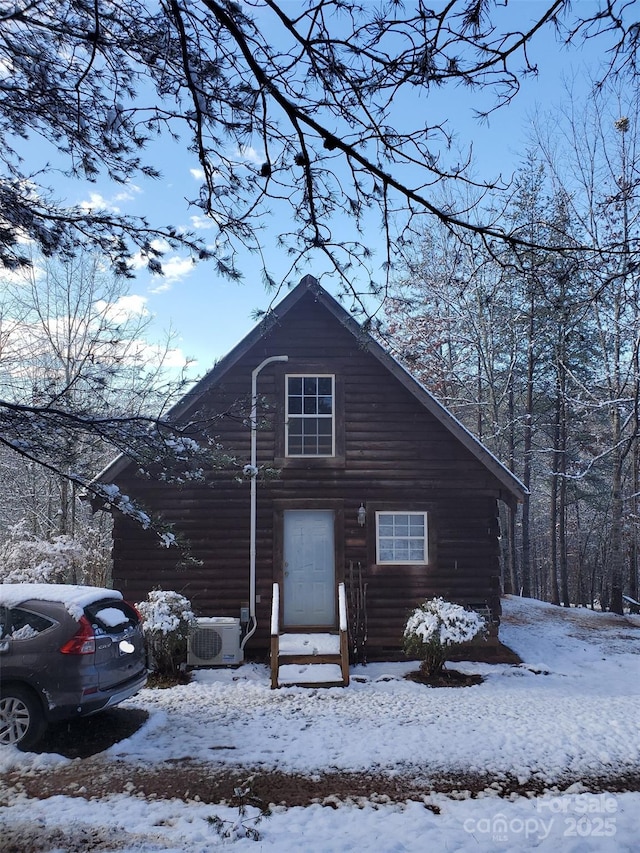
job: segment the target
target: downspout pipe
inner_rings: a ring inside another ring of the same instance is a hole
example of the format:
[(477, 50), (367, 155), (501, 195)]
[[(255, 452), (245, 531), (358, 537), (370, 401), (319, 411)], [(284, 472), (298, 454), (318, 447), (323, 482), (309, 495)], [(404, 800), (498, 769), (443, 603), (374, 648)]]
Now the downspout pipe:
[(256, 537), (257, 513), (257, 382), (260, 372), (271, 363), (288, 361), (287, 355), (269, 357), (264, 360), (252, 371), (251, 380), (251, 407), (250, 422), (251, 436), (250, 467), (249, 471), (251, 479), (250, 504), (250, 579), (249, 606), (250, 626), (241, 643), (241, 649), (244, 650), (245, 645), (255, 632), (257, 628), (256, 609)]

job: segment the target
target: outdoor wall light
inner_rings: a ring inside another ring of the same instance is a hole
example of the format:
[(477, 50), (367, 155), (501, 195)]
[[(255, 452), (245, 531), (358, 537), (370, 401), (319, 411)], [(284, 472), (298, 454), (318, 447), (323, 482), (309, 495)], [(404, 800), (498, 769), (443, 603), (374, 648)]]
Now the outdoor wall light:
[(362, 527), (366, 524), (366, 510), (362, 502), (357, 512), (357, 516), (358, 524)]

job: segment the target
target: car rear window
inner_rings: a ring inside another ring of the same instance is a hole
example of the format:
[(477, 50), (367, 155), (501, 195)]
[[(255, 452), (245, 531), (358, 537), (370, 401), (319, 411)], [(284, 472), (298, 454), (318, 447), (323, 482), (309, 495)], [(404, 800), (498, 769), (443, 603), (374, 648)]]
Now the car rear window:
[(122, 631), (127, 627), (136, 625), (139, 621), (139, 617), (134, 609), (124, 601), (114, 600), (105, 602), (98, 602), (85, 608), (85, 614), (91, 623), (96, 629), (109, 633), (116, 631)]

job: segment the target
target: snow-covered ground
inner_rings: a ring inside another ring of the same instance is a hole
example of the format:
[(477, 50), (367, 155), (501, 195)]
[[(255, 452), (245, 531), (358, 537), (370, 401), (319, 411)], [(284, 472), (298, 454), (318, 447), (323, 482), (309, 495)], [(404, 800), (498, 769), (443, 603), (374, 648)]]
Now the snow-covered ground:
[[(277, 809), (257, 827), (260, 839), (223, 839), (210, 822), (214, 817), (233, 823), (238, 810), (191, 800), (148, 801), (132, 792), (95, 800), (57, 796), (43, 801), (28, 800), (17, 788), (1, 794), (0, 833), (50, 839), (39, 851), (67, 853), (64, 830), (72, 824), (86, 834), (86, 850), (203, 853), (223, 844), (237, 850), (319, 853), (354, 851), (493, 851), (500, 850), (581, 851), (638, 851), (640, 792), (588, 794), (578, 780), (640, 771), (640, 617), (619, 617), (576, 609), (568, 611), (532, 600), (509, 598), (504, 601), (503, 641), (520, 655), (525, 665), (456, 664), (456, 669), (483, 674), (485, 681), (474, 687), (430, 689), (402, 678), (416, 664), (376, 664), (352, 668), (352, 684), (347, 689), (309, 690), (297, 687), (271, 691), (266, 667), (250, 664), (231, 670), (200, 670), (191, 684), (169, 690), (145, 690), (126, 704), (149, 710), (149, 720), (136, 734), (105, 752), (107, 760), (152, 766), (181, 759), (312, 774), (324, 771), (361, 771), (426, 779), (445, 773), (486, 774), (487, 788), (480, 796), (432, 794), (418, 803), (352, 802)], [(25, 754), (5, 747), (0, 754), (0, 771), (17, 769), (29, 774), (70, 764), (61, 756)], [(508, 776), (531, 788), (531, 794), (499, 797), (495, 783)], [(532, 794), (542, 781), (548, 790), (542, 797)]]

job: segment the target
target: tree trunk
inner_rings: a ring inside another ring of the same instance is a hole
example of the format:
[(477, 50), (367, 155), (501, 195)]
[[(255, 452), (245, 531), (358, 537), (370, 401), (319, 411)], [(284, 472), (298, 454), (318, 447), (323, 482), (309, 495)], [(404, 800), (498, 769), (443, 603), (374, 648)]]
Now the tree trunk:
[[(535, 307), (534, 300), (533, 286), (530, 284), (529, 311), (527, 341), (526, 399), (524, 417), (523, 466), (523, 483), (529, 491), (531, 480), (531, 460), (533, 427), (532, 420), (533, 415), (534, 355), (534, 334), (535, 330), (534, 311)], [(522, 520), (522, 565), (521, 569), (522, 581), (521, 594), (525, 597), (531, 597), (531, 543), (530, 520), (530, 497), (528, 493), (523, 501)]]
[[(567, 529), (567, 514), (566, 497), (567, 487), (566, 478), (563, 471), (560, 481), (559, 510), (559, 543), (560, 571), (563, 605), (569, 608), (571, 603), (570, 598), (568, 582)], [(566, 453), (563, 453), (563, 458), (566, 458)]]
[[(638, 595), (638, 493), (640, 484), (639, 467), (639, 456), (638, 443), (636, 439), (633, 451), (633, 495), (631, 508), (633, 521), (632, 526), (631, 540), (629, 550), (629, 595), (635, 602), (639, 602)], [(631, 612), (636, 614), (640, 612), (640, 606), (636, 604), (631, 603)]]
[[(621, 462), (618, 448), (614, 452), (614, 460), (612, 476), (612, 511), (611, 534), (610, 564), (611, 568), (611, 588), (609, 608), (614, 613), (623, 614), (622, 586), (623, 572), (623, 548), (622, 539), (623, 517), (622, 482)], [(619, 420), (619, 413), (616, 418)]]
[(554, 470), (551, 477), (550, 512), (549, 511), (550, 519), (549, 529), (550, 541), (550, 599), (552, 604), (559, 605), (560, 601), (558, 585), (558, 575), (557, 568), (558, 562), (557, 551), (558, 529), (558, 477), (555, 471), (555, 463), (557, 459), (557, 452), (554, 452)]

